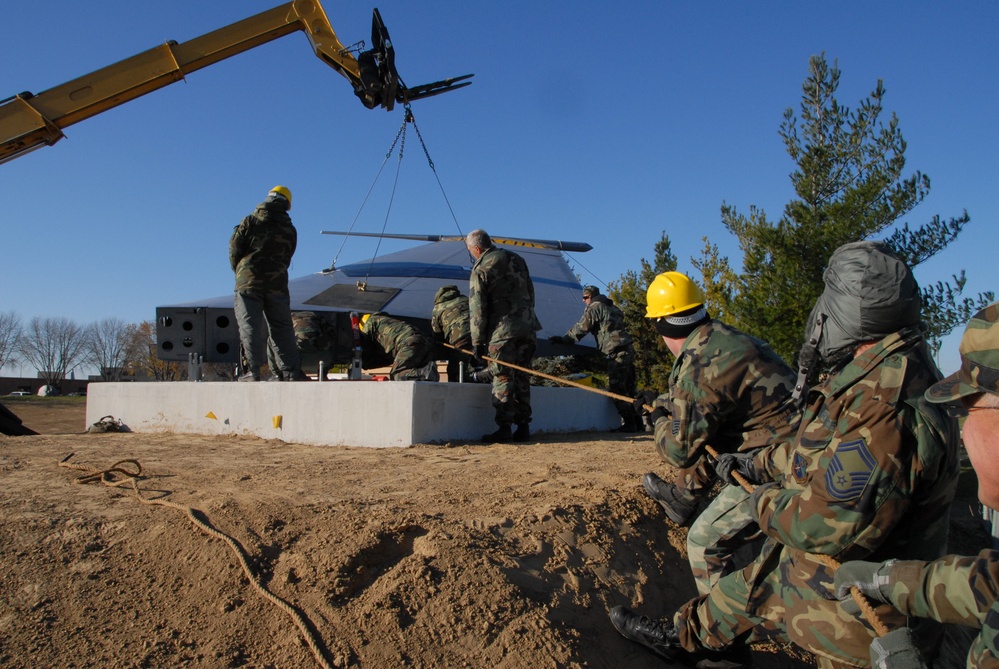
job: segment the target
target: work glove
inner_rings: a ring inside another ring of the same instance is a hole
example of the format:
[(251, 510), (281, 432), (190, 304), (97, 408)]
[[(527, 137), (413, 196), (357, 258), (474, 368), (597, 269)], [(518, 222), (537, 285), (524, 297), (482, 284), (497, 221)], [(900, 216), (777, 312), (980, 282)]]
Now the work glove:
[(753, 464), (753, 454), (749, 453), (735, 452), (737, 453), (723, 453), (719, 454), (715, 463), (715, 471), (722, 482), (727, 483), (731, 483), (735, 480), (732, 477), (733, 472), (737, 472), (747, 479), (750, 483), (755, 484), (759, 483), (759, 476)]
[(885, 635), (877, 638), (870, 644), (870, 656), (872, 667), (876, 669), (925, 669), (927, 665), (913, 639), (911, 629), (907, 627), (903, 627), (891, 631)]
[(637, 398), (633, 400), (633, 406), (635, 413), (639, 416), (643, 416), (650, 413), (650, 409), (645, 407), (655, 407), (655, 403), (658, 397), (657, 392), (648, 389), (640, 391)]
[(484, 344), (476, 344), (473, 348), (473, 361), (476, 367), (483, 367), (487, 365), (487, 363), (484, 359), (487, 352), (487, 346)]
[(844, 609), (855, 615), (859, 613), (859, 607), (851, 597), (851, 587), (857, 587), (863, 595), (877, 603), (891, 603), (888, 596), (889, 574), (892, 561), (882, 563), (865, 561), (849, 561), (842, 564), (836, 571), (834, 575), (833, 586), (835, 597), (841, 601)]

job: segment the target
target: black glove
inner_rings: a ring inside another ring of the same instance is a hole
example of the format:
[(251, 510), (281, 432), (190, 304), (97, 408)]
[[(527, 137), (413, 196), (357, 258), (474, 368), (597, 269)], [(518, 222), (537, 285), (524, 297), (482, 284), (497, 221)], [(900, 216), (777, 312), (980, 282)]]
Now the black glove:
[(559, 345), (565, 343), (563, 336), (554, 335), (556, 336), (551, 336), (547, 339), (551, 344), (555, 344)]
[(732, 483), (734, 479), (731, 478), (733, 472), (737, 472), (747, 479), (750, 483), (757, 484), (760, 478), (753, 464), (753, 454), (749, 453), (735, 452), (737, 453), (723, 453), (719, 454), (715, 463), (715, 470), (720, 480), (725, 483)]
[(890, 631), (885, 635), (877, 638), (870, 644), (870, 657), (873, 668), (880, 669), (925, 669), (927, 665), (913, 639), (911, 629), (907, 627), (903, 627)]
[(488, 363), (484, 360), (487, 350), (487, 346), (484, 344), (476, 344), (473, 348), (473, 352), (474, 364), (478, 367), (484, 367)]
[(655, 403), (658, 397), (657, 393), (652, 390), (646, 389), (639, 392), (638, 397), (633, 400), (633, 406), (635, 413), (639, 416), (643, 416), (649, 414), (651, 409), (655, 407)]
[(855, 614), (859, 613), (859, 607), (852, 598), (851, 591), (852, 587), (857, 587), (863, 595), (877, 602), (891, 603), (886, 590), (889, 584), (888, 576), (891, 566), (891, 561), (885, 563), (864, 561), (849, 561), (842, 564), (836, 571), (834, 575), (833, 585), (835, 597), (843, 603), (843, 609)]

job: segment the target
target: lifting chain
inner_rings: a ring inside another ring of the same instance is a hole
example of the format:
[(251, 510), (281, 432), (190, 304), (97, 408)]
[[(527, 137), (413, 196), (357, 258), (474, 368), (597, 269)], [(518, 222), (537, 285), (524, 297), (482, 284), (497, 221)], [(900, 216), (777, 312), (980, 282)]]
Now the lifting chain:
[[(335, 271), (339, 256), (345, 245), (386, 164), (398, 145), (399, 150), (396, 174), (388, 209), (386, 213), (381, 232), (384, 234), (393, 203), (405, 148), (407, 124), (412, 124), (419, 140), (430, 168), (434, 175), (446, 203), (459, 235), (464, 236), (456, 217), (452, 206), (444, 189), (432, 158), (416, 122), (410, 104), (406, 103), (404, 107), (405, 111), (403, 121), (384, 158), (369, 189), (350, 226), (330, 266), (325, 272)], [(358, 290), (364, 290), (375, 260), (378, 256), (382, 237), (379, 237), (379, 241), (365, 277), (363, 281), (357, 281)]]

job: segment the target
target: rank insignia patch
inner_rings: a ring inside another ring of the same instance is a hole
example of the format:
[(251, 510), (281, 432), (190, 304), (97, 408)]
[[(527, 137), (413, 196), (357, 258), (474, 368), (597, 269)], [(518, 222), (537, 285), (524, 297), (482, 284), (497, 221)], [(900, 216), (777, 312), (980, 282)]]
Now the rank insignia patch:
[(840, 444), (826, 472), (826, 487), (832, 498), (843, 501), (853, 499), (860, 495), (870, 478), (872, 472), (877, 463), (863, 439)]

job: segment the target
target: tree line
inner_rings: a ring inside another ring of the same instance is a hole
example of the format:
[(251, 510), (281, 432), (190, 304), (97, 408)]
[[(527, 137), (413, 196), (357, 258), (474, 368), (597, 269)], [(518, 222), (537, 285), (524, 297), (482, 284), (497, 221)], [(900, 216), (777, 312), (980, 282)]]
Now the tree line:
[(148, 321), (137, 324), (127, 323), (113, 316), (83, 326), (66, 317), (34, 317), (25, 324), (16, 312), (0, 313), (0, 368), (20, 362), (30, 365), (47, 385), (57, 386), (79, 367), (96, 368), (102, 381), (118, 381), (128, 377), (138, 377), (161, 381), (185, 380), (187, 372), (186, 366), (176, 362), (166, 362), (158, 359), (155, 338), (155, 325)]

